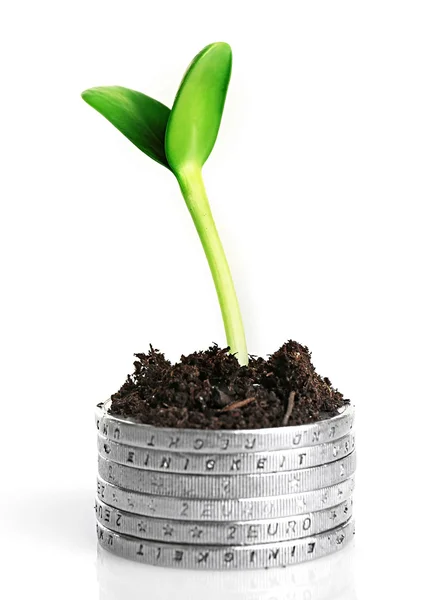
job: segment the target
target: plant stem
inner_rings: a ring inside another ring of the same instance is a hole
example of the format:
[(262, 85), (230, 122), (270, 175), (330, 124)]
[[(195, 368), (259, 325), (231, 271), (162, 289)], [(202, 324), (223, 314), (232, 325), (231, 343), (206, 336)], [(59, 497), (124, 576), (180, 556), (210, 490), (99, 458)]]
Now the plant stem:
[(200, 167), (196, 165), (189, 165), (182, 168), (177, 176), (182, 193), (198, 233), (209, 264), (217, 293), (223, 319), (227, 341), (231, 353), (235, 354), (240, 364), (248, 365), (248, 358), (245, 335), (240, 309), (232, 277), (222, 244), (212, 215), (205, 188)]

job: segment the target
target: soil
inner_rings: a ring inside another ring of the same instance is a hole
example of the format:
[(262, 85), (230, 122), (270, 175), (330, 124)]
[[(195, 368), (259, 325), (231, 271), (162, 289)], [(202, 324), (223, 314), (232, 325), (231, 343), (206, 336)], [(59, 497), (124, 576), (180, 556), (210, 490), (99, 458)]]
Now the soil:
[(118, 392), (112, 396), (111, 414), (130, 417), (154, 426), (199, 429), (254, 429), (305, 424), (333, 416), (340, 407), (349, 403), (338, 390), (334, 388), (328, 378), (318, 375), (311, 361), (311, 353), (307, 347), (291, 340), (266, 359), (250, 356), (249, 365), (241, 367), (228, 348), (222, 349), (215, 345), (206, 350), (183, 356), (178, 363), (172, 364), (157, 350), (151, 346), (147, 354), (136, 354), (135, 369)]

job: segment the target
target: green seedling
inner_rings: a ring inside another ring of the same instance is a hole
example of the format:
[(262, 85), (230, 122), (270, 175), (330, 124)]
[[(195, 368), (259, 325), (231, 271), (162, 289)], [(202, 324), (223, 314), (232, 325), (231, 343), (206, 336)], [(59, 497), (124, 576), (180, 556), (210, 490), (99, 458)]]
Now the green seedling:
[(205, 252), (215, 285), (222, 314), (228, 345), (241, 365), (247, 365), (248, 359), (245, 336), (239, 305), (227, 259), (213, 219), (202, 176), (202, 169), (214, 146), (220, 125), (231, 74), (232, 54), (230, 46), (225, 43), (215, 43), (207, 46), (193, 59), (182, 80), (171, 110), (161, 103), (139, 92), (118, 86), (90, 88), (81, 94), (84, 100), (106, 118), (136, 146), (154, 160), (169, 169), (177, 178), (182, 194), (195, 225)]

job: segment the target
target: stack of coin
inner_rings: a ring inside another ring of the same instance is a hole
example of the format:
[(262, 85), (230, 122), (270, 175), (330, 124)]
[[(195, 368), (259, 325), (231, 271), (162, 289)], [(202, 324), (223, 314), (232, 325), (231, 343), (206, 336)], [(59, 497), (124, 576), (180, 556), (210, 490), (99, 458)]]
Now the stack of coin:
[(353, 428), (354, 407), (346, 406), (336, 416), (312, 424), (259, 430), (223, 431), (158, 428), (110, 415), (108, 402), (97, 406), (96, 424), (98, 431), (98, 481), (96, 507), (98, 540), (100, 545), (114, 554), (152, 565), (204, 569), (233, 569), (262, 568), (295, 564), (339, 551), (353, 537), (352, 497), (356, 456)]

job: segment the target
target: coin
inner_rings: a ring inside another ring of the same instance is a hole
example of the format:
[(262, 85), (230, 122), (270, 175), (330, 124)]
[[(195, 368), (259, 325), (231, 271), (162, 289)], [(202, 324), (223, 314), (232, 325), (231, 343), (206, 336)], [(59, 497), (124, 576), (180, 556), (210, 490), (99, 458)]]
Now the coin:
[(119, 510), (96, 499), (95, 510), (97, 519), (103, 526), (116, 532), (148, 540), (171, 543), (192, 544), (233, 545), (247, 545), (292, 540), (320, 533), (341, 525), (352, 516), (352, 498), (331, 508), (316, 512), (309, 512), (302, 515), (277, 519), (265, 519), (256, 521), (218, 522), (185, 521), (147, 517)]
[(119, 556), (151, 565), (181, 568), (200, 569), (243, 569), (276, 567), (299, 563), (320, 557), (342, 549), (352, 538), (354, 534), (354, 523), (351, 519), (343, 525), (322, 533), (292, 541), (242, 546), (223, 546), (166, 544), (162, 542), (142, 540), (138, 538), (121, 534), (114, 532), (97, 522), (97, 536), (100, 545), (107, 550)]
[(268, 496), (275, 496), (319, 489), (323, 487), (340, 483), (355, 472), (355, 451), (346, 457), (331, 463), (310, 468), (280, 473), (255, 474), (227, 476), (213, 475), (189, 475), (174, 473), (165, 473), (148, 471), (115, 463), (105, 459), (101, 456), (98, 457), (98, 472), (103, 479), (119, 487), (129, 490), (163, 496), (210, 499), (263, 497)]
[(231, 521), (254, 520), (272, 518), (279, 518), (304, 514), (309, 511), (317, 511), (335, 506), (347, 500), (354, 490), (355, 482), (353, 476), (339, 484), (312, 491), (265, 498), (251, 498), (206, 500), (165, 497), (134, 492), (113, 485), (98, 477), (97, 484), (97, 495), (103, 502), (120, 510), (125, 510), (132, 513), (161, 518), (195, 521)]
[(172, 569), (157, 569), (155, 586), (153, 569), (140, 568), (132, 571), (132, 576), (129, 576), (129, 563), (125, 560), (118, 560), (99, 545), (96, 564), (100, 591), (99, 600), (136, 600), (142, 596), (142, 590), (150, 590), (150, 600), (179, 600), (179, 590), (181, 590), (181, 598), (203, 600), (206, 596), (205, 590), (212, 590), (213, 597), (229, 600), (354, 600), (358, 597), (352, 591), (354, 574), (353, 556), (354, 544), (350, 544), (341, 552), (337, 552), (322, 560), (310, 561), (302, 568), (215, 571), (211, 570), (201, 570), (199, 579), (181, 569), (173, 573)]
[(350, 433), (335, 441), (313, 446), (286, 450), (250, 453), (224, 454), (210, 454), (186, 453), (154, 450), (150, 448), (144, 449), (115, 442), (98, 434), (98, 451), (101, 456), (113, 462), (153, 471), (169, 472), (173, 473), (214, 474), (232, 475), (254, 473), (272, 473), (307, 468), (328, 463), (347, 456), (354, 449), (355, 441), (354, 435)]
[(336, 416), (307, 425), (249, 430), (221, 430), (217, 431), (165, 428), (159, 428), (109, 414), (110, 401), (98, 405), (96, 411), (96, 426), (99, 433), (106, 438), (128, 445), (159, 450), (200, 453), (228, 453), (261, 452), (276, 450), (285, 450), (316, 445), (334, 441), (348, 434), (353, 427), (354, 408), (351, 404), (341, 408)]

